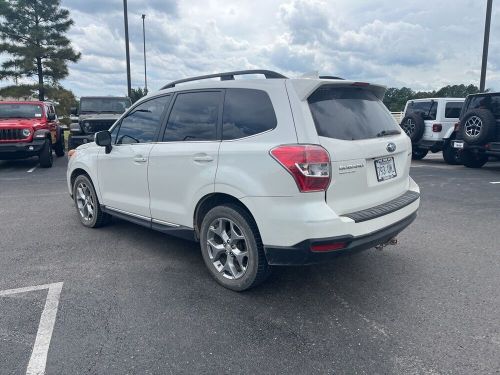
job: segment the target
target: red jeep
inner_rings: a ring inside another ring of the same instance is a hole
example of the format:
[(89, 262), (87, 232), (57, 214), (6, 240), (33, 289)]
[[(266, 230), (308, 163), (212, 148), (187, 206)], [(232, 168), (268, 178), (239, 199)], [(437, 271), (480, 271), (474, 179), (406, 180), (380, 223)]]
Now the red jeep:
[(63, 156), (65, 152), (63, 129), (60, 127), (53, 104), (49, 102), (33, 101), (18, 102), (12, 101), (2, 101), (0, 104), (0, 160), (6, 160), (26, 158), (38, 155), (41, 168), (52, 168), (53, 160), (52, 151), (54, 150), (57, 156)]

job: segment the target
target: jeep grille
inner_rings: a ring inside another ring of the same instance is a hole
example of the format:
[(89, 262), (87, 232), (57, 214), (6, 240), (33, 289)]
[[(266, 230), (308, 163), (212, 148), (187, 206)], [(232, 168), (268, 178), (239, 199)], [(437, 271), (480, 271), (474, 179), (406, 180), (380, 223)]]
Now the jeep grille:
[(100, 120), (96, 121), (86, 120), (84, 121), (83, 122), (83, 130), (87, 133), (93, 133), (105, 130), (107, 130), (114, 124), (115, 120)]
[(22, 129), (0, 129), (0, 141), (15, 140), (21, 140), (26, 138), (22, 133)]

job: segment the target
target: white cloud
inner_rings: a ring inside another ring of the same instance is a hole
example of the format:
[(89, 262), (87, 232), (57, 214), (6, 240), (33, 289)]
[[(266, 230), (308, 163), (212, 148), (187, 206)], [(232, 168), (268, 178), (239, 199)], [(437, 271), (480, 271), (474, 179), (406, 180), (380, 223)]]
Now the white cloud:
[[(480, 69), (485, 7), (482, 1), (470, 0), (445, 0), (432, 2), (389, 0), (245, 0), (229, 2), (225, 0), (148, 0), (129, 0), (129, 25), (133, 87), (143, 86), (142, 43), (142, 13), (146, 13), (146, 25), (148, 60), (148, 79), (151, 89), (157, 89), (169, 81), (189, 76), (220, 71), (253, 68), (274, 69), (294, 77), (317, 69), (323, 74), (338, 75), (353, 79), (370, 80), (392, 86), (409, 86), (415, 89), (434, 89), (448, 84), (469, 83), (478, 84)], [(75, 23), (69, 35), (77, 49), (82, 52), (82, 61), (70, 66), (70, 75), (63, 83), (74, 90), (76, 94), (125, 94), (126, 84), (122, 0), (62, 0), (62, 5), (70, 9)], [(500, 5), (494, 3), (490, 44), (490, 58), (487, 87), (500, 89)]]

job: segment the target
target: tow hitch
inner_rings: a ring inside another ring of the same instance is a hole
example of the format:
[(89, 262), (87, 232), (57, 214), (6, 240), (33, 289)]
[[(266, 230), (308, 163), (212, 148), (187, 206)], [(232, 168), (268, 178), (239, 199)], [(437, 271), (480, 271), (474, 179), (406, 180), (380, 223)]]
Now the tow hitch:
[(397, 245), (398, 241), (395, 237), (391, 239), (384, 243), (378, 245), (374, 248), (381, 251), (382, 250), (387, 246), (392, 245), (392, 246)]

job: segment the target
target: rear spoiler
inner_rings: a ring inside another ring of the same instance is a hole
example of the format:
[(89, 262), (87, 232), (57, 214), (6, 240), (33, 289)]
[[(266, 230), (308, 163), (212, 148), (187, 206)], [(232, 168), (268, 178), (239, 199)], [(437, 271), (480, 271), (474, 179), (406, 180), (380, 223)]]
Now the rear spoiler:
[(382, 100), (385, 94), (386, 90), (386, 86), (361, 82), (350, 81), (342, 80), (333, 80), (303, 79), (289, 79), (289, 81), (295, 90), (301, 101), (305, 100), (320, 87), (326, 85), (330, 86), (347, 87), (362, 87), (374, 93), (378, 99)]

